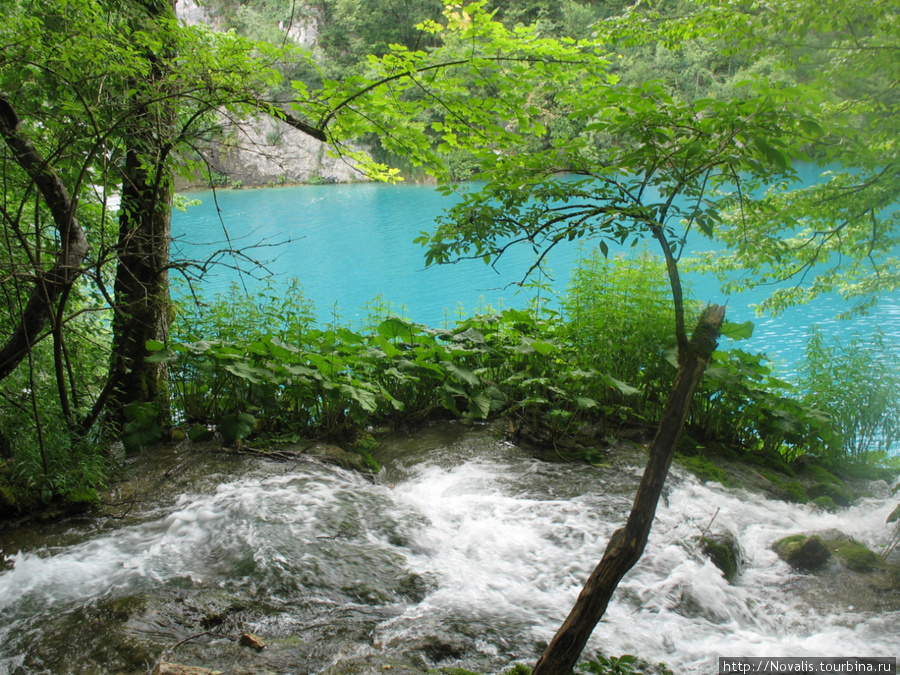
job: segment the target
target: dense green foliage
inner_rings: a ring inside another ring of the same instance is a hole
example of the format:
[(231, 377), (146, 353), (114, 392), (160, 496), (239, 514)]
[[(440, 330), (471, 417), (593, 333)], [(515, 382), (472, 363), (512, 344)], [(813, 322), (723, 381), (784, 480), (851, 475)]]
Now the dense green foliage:
[[(4, 311), (0, 317), (0, 497), (4, 506), (59, 498), (89, 503), (103, 479), (99, 452), (111, 430), (132, 450), (160, 440), (177, 424), (195, 438), (214, 431), (230, 445), (264, 432), (271, 439), (328, 437), (352, 443), (367, 428), (449, 414), (470, 422), (505, 412), (512, 432), (576, 456), (579, 438), (660, 422), (627, 525), (612, 537), (595, 583), (534, 668), (540, 675), (569, 675), (618, 582), (643, 552), (671, 459), (687, 422), (692, 440), (722, 440), (764, 465), (810, 453), (831, 462), (863, 459), (897, 439), (897, 360), (885, 350), (827, 345), (814, 334), (802, 376), (803, 396), (775, 376), (762, 357), (732, 348), (710, 354), (720, 335), (738, 341), (753, 327), (722, 324), (723, 306), (706, 309), (692, 337), (697, 306), (682, 283), (681, 266), (700, 234), (726, 246), (695, 263), (721, 275), (728, 288), (808, 280), (779, 287), (761, 307), (775, 311), (834, 290), (858, 300), (859, 311), (898, 287), (898, 52), (896, 9), (891, 3), (723, 3), (716, 0), (680, 0), (655, 4), (517, 2), (442, 6), (430, 0), (319, 0), (309, 3), (221, 3), (212, 11), (243, 34), (179, 25), (171, 2), (0, 0), (7, 21), (0, 27), (0, 117), (3, 239), (0, 248)], [(434, 177), (448, 193), (460, 177), (479, 179), (420, 241), (428, 265), (474, 257), (490, 264), (516, 244), (531, 248), (539, 272), (546, 253), (564, 241), (587, 240), (599, 250), (577, 272), (560, 312), (544, 304), (477, 315), (438, 330), (380, 312), (363, 327), (316, 326), (300, 291), (216, 299), (197, 316), (185, 305), (170, 331), (169, 272), (193, 265), (169, 259), (169, 221), (175, 169), (217, 180), (206, 161), (209, 138), (221, 136), (222, 119), (243, 120), (268, 114), (331, 146), (374, 179), (397, 180), (404, 173)], [(813, 490), (786, 482), (790, 498), (843, 506), (850, 498), (824, 474)], [(318, 30), (319, 60), (286, 44), (292, 26)], [(800, 160), (834, 168), (819, 186), (794, 190)], [(645, 242), (661, 257), (606, 259), (611, 247)], [(633, 672), (633, 657), (593, 661), (589, 673)]]
[(827, 339), (815, 328), (808, 339), (801, 377), (801, 385), (805, 391), (804, 402), (827, 415), (832, 435), (826, 438), (829, 457), (835, 461), (873, 459), (886, 456), (900, 438), (900, 419), (896, 413), (900, 408), (900, 351), (897, 344), (887, 338), (883, 331), (877, 331), (864, 338), (857, 335), (847, 345), (837, 338)]
[[(665, 284), (645, 282), (658, 278), (663, 261), (645, 254), (612, 262), (595, 252), (580, 262), (558, 312), (540, 301), (527, 310), (512, 309), (460, 318), (451, 327), (431, 328), (393, 316), (391, 306), (374, 305), (364, 325), (353, 327), (336, 322), (324, 328), (315, 325), (313, 308), (296, 282), (287, 294), (266, 286), (251, 297), (235, 286), (229, 294), (200, 304), (185, 303), (178, 313), (169, 345), (152, 345), (156, 360), (168, 363), (176, 421), (197, 438), (217, 429), (228, 442), (254, 434), (275, 441), (323, 436), (350, 443), (371, 426), (405, 426), (417, 420), (450, 416), (464, 420), (482, 420), (505, 413), (515, 433), (526, 439), (563, 448), (617, 434), (625, 426), (646, 424), (660, 414), (662, 395), (674, 376), (674, 322)], [(710, 370), (689, 421), (694, 437), (725, 440), (744, 452), (792, 458), (805, 453), (820, 454), (828, 419), (805, 406), (787, 384), (769, 377), (760, 357), (734, 349), (719, 354), (719, 365)], [(135, 429), (134, 444), (153, 439), (151, 417), (145, 430)], [(749, 335), (750, 326), (726, 326), (726, 333), (737, 339)], [(593, 312), (585, 312), (586, 298), (594, 298)], [(576, 458), (582, 451), (568, 450), (566, 456)]]

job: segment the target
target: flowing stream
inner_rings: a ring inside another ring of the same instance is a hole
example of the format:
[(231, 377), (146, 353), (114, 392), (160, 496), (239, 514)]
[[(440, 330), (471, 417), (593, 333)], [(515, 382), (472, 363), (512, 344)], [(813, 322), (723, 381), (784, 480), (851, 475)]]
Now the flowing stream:
[[(93, 673), (144, 673), (159, 658), (234, 673), (321, 673), (419, 671), (447, 665), (498, 673), (518, 661), (532, 663), (566, 614), (614, 529), (622, 523), (645, 458), (639, 447), (611, 453), (605, 466), (542, 462), (486, 429), (443, 423), (412, 436), (389, 439), (378, 452), (385, 469), (374, 479), (310, 461), (283, 463), (184, 448), (158, 460), (170, 469), (159, 486), (122, 515), (15, 533), (3, 540), (4, 571), (0, 572), (0, 674)], [(900, 652), (900, 603), (895, 592), (865, 596), (835, 573), (826, 581), (794, 572), (769, 549), (772, 542), (788, 534), (837, 528), (876, 548), (890, 535), (885, 522), (897, 499), (865, 499), (834, 515), (699, 481), (674, 466), (646, 553), (622, 583), (589, 648), (613, 655), (631, 653), (689, 675), (713, 672), (716, 656), (897, 656)], [(732, 584), (695, 548), (696, 537), (706, 529), (736, 533), (744, 551), (743, 573)], [(258, 635), (268, 646), (260, 652), (235, 641), (245, 631)]]

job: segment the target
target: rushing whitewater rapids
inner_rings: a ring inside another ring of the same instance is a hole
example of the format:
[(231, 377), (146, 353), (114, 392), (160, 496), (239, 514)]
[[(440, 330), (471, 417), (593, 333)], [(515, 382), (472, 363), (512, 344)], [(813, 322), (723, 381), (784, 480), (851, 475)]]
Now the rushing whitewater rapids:
[[(386, 468), (374, 483), (356, 474), (310, 462), (288, 464), (234, 459), (231, 475), (201, 465), (183, 479), (189, 486), (181, 496), (164, 494), (124, 520), (66, 529), (24, 551), (11, 551), (5, 541), (6, 569), (0, 575), (0, 674), (144, 672), (167, 648), (172, 660), (235, 673), (310, 673), (366, 657), (395, 658), (414, 667), (460, 666), (484, 672), (501, 671), (517, 661), (532, 663), (567, 613), (613, 530), (623, 522), (644, 457), (640, 452), (612, 456), (608, 467), (543, 463), (483, 431), (453, 425), (435, 427), (418, 436), (386, 444), (381, 459)], [(861, 610), (838, 589), (816, 588), (778, 559), (769, 545), (788, 534), (837, 528), (878, 550), (890, 532), (884, 523), (896, 500), (867, 499), (835, 515), (697, 481), (674, 467), (644, 558), (625, 578), (590, 647), (614, 655), (631, 653), (680, 673), (711, 673), (717, 656), (897, 656), (900, 652), (899, 612)], [(712, 519), (711, 531), (732, 530), (744, 549), (743, 573), (731, 584), (693, 545)], [(262, 653), (235, 645), (233, 636), (253, 631), (269, 644)]]

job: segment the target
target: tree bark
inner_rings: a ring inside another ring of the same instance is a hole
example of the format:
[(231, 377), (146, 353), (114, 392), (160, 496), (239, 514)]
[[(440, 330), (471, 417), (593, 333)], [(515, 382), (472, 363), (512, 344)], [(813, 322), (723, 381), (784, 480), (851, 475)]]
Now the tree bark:
[(532, 675), (570, 675), (595, 627), (604, 614), (614, 592), (622, 578), (637, 562), (644, 551), (663, 486), (697, 386), (716, 347), (725, 311), (724, 306), (710, 305), (701, 317), (688, 344), (679, 352), (679, 370), (650, 449), (648, 461), (640, 482), (630, 514), (625, 526), (614, 532), (598, 565), (589, 577), (572, 610), (533, 669)]
[(111, 359), (108, 388), (112, 393), (109, 412), (111, 421), (119, 427), (124, 423), (123, 408), (134, 402), (155, 403), (161, 420), (167, 417), (168, 405), (165, 375), (160, 364), (148, 362), (146, 345), (149, 340), (166, 341), (171, 307), (168, 278), (173, 191), (170, 152), (176, 131), (176, 115), (173, 98), (167, 95), (168, 60), (176, 55), (164, 24), (175, 17), (174, 1), (154, 0), (142, 3), (146, 15), (139, 22), (159, 30), (161, 48), (146, 54), (151, 69), (145, 81), (135, 82), (135, 90), (147, 100), (136, 104), (124, 132), (127, 148), (122, 174), (122, 189), (114, 296), (115, 300)]
[[(134, 402), (153, 402), (161, 406), (161, 414), (166, 408), (164, 374), (157, 363), (147, 363), (147, 340), (166, 341), (170, 301), (168, 280), (172, 195), (171, 181), (169, 175), (153, 176), (142, 165), (141, 153), (133, 149), (127, 153), (124, 170), (125, 176), (122, 195), (122, 213), (120, 217), (115, 286), (115, 313), (112, 327), (113, 335), (110, 377), (113, 384), (113, 419), (120, 422), (122, 407)], [(156, 172), (165, 172), (165, 166), (156, 166)]]
[(64, 292), (71, 288), (81, 273), (83, 261), (88, 251), (88, 241), (75, 216), (75, 206), (60, 178), (21, 129), (18, 115), (7, 97), (0, 93), (0, 134), (11, 150), (16, 163), (22, 168), (37, 187), (52, 216), (59, 235), (60, 246), (52, 266), (44, 271), (36, 271), (33, 289), (15, 330), (0, 351), (0, 381), (6, 378), (28, 354), (44, 330), (54, 311), (54, 305)]

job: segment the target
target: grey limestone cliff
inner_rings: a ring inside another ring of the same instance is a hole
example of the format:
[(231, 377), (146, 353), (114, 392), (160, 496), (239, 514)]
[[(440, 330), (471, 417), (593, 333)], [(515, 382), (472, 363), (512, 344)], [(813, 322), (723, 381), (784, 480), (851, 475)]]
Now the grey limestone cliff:
[[(329, 146), (278, 120), (263, 115), (251, 119), (234, 121), (223, 120), (222, 132), (217, 141), (210, 144), (204, 153), (212, 171), (218, 175), (218, 184), (251, 187), (299, 183), (342, 183), (368, 180), (350, 160), (333, 151)], [(315, 51), (318, 32), (318, 25), (315, 15), (296, 18), (289, 26), (278, 26), (299, 46)], [(189, 25), (205, 24), (219, 31), (222, 27), (206, 6), (194, 0), (179, 0), (177, 6), (178, 18)], [(199, 179), (182, 183), (179, 187), (205, 187), (208, 181)]]

